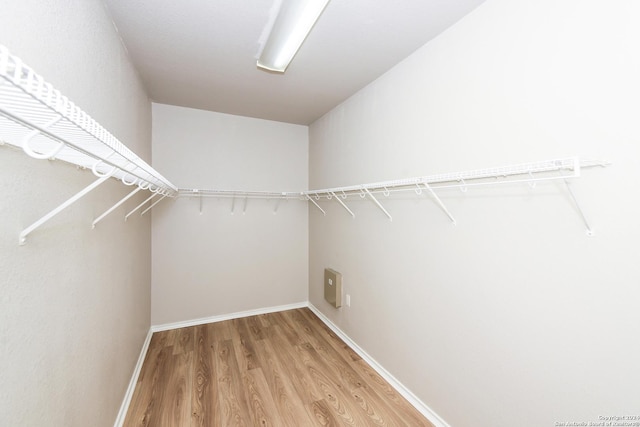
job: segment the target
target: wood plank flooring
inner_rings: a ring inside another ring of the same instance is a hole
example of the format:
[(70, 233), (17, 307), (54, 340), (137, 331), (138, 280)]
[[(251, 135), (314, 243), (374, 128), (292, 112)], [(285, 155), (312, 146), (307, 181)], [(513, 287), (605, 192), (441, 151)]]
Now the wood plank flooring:
[(364, 361), (307, 308), (304, 308), (154, 333), (132, 398), (124, 426), (196, 427), (261, 426), (433, 426)]

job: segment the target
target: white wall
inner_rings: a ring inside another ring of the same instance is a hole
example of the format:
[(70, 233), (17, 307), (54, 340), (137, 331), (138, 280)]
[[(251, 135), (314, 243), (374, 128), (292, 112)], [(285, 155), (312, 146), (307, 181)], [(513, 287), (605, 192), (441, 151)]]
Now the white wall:
[[(478, 189), (441, 191), (440, 195), (459, 223), (455, 227), (426, 195), (385, 203), (394, 220), (390, 223), (371, 202), (351, 200), (354, 220), (335, 202), (323, 202), (327, 216), (310, 209), (310, 301), (452, 426), (553, 426), (556, 421), (597, 422), (599, 416), (640, 414), (640, 339), (639, 198), (638, 194), (640, 142), (640, 25), (640, 3), (633, 1), (488, 0), (469, 16), (310, 126), (310, 189), (503, 165), (575, 155), (613, 161), (611, 167), (586, 170), (572, 186), (597, 234), (589, 238), (565, 188), (557, 184)], [(345, 292), (352, 296), (352, 307), (333, 310), (322, 298), (322, 271), (327, 266), (343, 272)]]
[[(68, 164), (30, 159), (20, 151), (4, 146), (0, 150), (0, 332), (0, 426), (112, 426), (150, 324), (150, 219), (133, 217), (126, 223), (122, 220), (126, 209), (136, 206), (143, 196), (135, 197), (92, 230), (91, 221), (130, 191), (116, 181), (107, 182), (30, 235), (25, 246), (17, 245), (19, 232), (95, 179), (90, 171), (80, 171)], [(24, 0), (0, 2), (0, 41), (142, 157), (150, 161), (151, 110), (150, 104), (134, 70), (130, 64), (100, 0)]]
[[(152, 324), (162, 324), (306, 301), (308, 278), (308, 209), (306, 203), (295, 200), (280, 203), (275, 215), (276, 201), (249, 200), (243, 216), (244, 200), (235, 201), (235, 214), (231, 215), (232, 199), (204, 198), (201, 212), (198, 198), (181, 198), (160, 203), (153, 211), (152, 240)], [(181, 188), (217, 189), (265, 191), (301, 191), (307, 189), (308, 171), (308, 127), (159, 104), (153, 104), (153, 164)]]

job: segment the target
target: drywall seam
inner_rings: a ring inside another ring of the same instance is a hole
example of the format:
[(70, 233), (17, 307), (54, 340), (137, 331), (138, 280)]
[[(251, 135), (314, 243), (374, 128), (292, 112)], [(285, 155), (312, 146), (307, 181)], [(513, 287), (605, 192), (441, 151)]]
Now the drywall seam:
[(114, 427), (122, 427), (137, 383), (140, 372), (147, 353), (153, 332), (150, 327), (144, 342), (130, 381), (121, 406), (118, 415), (114, 424)]
[(380, 375), (413, 406), (420, 412), (436, 427), (451, 427), (439, 415), (423, 402), (375, 360), (360, 347), (356, 343), (309, 301), (308, 307), (335, 333)]

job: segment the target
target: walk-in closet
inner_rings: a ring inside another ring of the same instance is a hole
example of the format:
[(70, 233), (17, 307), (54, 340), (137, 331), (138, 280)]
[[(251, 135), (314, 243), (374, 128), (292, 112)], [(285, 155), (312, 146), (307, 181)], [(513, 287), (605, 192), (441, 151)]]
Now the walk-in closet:
[(634, 186), (640, 179), (640, 3), (634, 0), (450, 0), (349, 1), (337, 0), (263, 0), (252, 2), (143, 0), (0, 0), (0, 426), (364, 426), (489, 427), (640, 426), (640, 196)]

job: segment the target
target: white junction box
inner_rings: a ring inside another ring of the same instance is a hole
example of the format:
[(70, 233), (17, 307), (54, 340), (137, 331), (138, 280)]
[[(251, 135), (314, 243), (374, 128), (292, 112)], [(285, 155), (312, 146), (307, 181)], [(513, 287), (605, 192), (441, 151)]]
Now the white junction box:
[(340, 308), (342, 305), (342, 277), (340, 273), (331, 269), (326, 268), (324, 272), (324, 296), (327, 302), (331, 304), (336, 308)]

